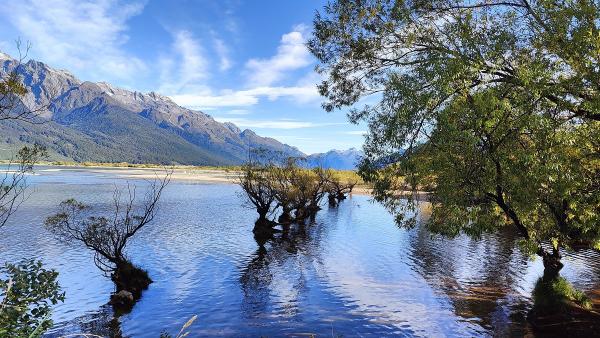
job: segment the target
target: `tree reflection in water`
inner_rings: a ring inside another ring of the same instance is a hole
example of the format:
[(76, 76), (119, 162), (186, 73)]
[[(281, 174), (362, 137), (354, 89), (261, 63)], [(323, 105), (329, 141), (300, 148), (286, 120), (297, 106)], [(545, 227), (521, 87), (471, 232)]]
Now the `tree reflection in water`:
[(59, 327), (46, 334), (45, 337), (62, 337), (71, 334), (85, 333), (89, 335), (111, 338), (120, 338), (127, 337), (122, 335), (119, 318), (114, 316), (114, 312), (112, 306), (107, 304), (98, 309), (98, 311), (87, 314), (77, 318), (67, 323), (67, 328), (63, 328)]
[(320, 264), (319, 255), (315, 253), (320, 250), (322, 228), (313, 222), (303, 225), (293, 225), (283, 231), (267, 242), (262, 243), (258, 242), (259, 247), (240, 273), (240, 284), (243, 294), (242, 310), (247, 318), (252, 318), (269, 313), (280, 312), (287, 317), (293, 317), (300, 314), (298, 306), (301, 298), (306, 296), (304, 289), (308, 283), (307, 278), (314, 263)]
[[(423, 227), (417, 227), (409, 242), (412, 267), (430, 286), (450, 302), (454, 313), (468, 322), (476, 323), (500, 336), (519, 336), (531, 333), (532, 329), (525, 318), (531, 307), (530, 288), (534, 285), (527, 279), (528, 268), (531, 264), (528, 257), (520, 252), (514, 231), (508, 228), (497, 234), (486, 234), (483, 240), (471, 239), (463, 235), (454, 239), (436, 238), (432, 240), (432, 235)], [(584, 262), (600, 262), (598, 253), (586, 251), (565, 253), (565, 261), (571, 261), (574, 265), (579, 258)], [(596, 279), (583, 276), (574, 276), (576, 285), (582, 280), (593, 280), (597, 283)], [(594, 264), (589, 264), (590, 273), (598, 273), (600, 269)], [(597, 290), (599, 285), (585, 285), (586, 289)], [(596, 294), (592, 292), (588, 295), (594, 298)], [(596, 305), (598, 309), (598, 298), (596, 298)]]
[(413, 270), (419, 273), (432, 288), (448, 298), (453, 308), (454, 313), (469, 322), (474, 322), (501, 335), (521, 335), (522, 331), (524, 316), (529, 306), (527, 299), (515, 288), (524, 277), (527, 268), (528, 258), (516, 249), (516, 237), (512, 235), (511, 229), (506, 229), (505, 233), (484, 236), (489, 237), (484, 240), (470, 239), (465, 236), (449, 239), (434, 236), (423, 227), (416, 227), (409, 243)]

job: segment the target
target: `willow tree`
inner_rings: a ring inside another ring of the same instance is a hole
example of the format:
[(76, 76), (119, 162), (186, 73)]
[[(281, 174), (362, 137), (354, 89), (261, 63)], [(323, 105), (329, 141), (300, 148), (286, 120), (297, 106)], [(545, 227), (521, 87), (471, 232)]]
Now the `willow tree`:
[[(137, 196), (135, 187), (128, 184), (124, 195), (118, 187), (114, 192), (112, 210), (105, 215), (97, 216), (94, 209), (74, 199), (69, 199), (62, 202), (59, 207), (59, 212), (47, 218), (45, 222), (46, 228), (58, 239), (67, 243), (80, 243), (94, 252), (94, 264), (114, 282), (117, 291), (111, 298), (113, 305), (119, 308), (127, 308), (133, 305), (134, 301), (140, 298), (143, 290), (147, 289), (152, 282), (146, 271), (132, 263), (126, 253), (127, 245), (132, 238), (146, 226), (154, 220), (158, 210), (158, 203), (163, 191), (170, 181), (171, 172), (167, 172), (163, 178), (158, 177), (150, 183), (144, 198), (140, 200)], [(120, 295), (127, 295), (131, 294), (128, 300)]]
[(561, 268), (560, 249), (574, 244), (597, 245), (600, 235), (600, 7), (599, 1), (455, 0), (338, 0), (330, 3), (314, 19), (314, 33), (308, 47), (320, 62), (318, 69), (326, 78), (318, 88), (327, 101), (323, 105), (327, 111), (351, 106), (349, 117), (354, 122), (365, 121), (370, 128), (364, 146), (365, 156), (360, 166), (361, 177), (374, 184), (374, 196), (395, 213), (399, 224), (410, 227), (416, 222), (409, 211), (414, 211), (416, 200), (401, 201), (397, 190), (412, 189), (430, 190), (433, 209), (428, 228), (451, 236), (463, 232), (473, 235), (496, 230), (508, 223), (522, 236), (524, 247), (543, 257), (546, 277), (555, 278)]
[[(266, 239), (271, 238), (274, 232), (279, 232), (273, 228), (281, 224), (286, 229), (292, 223), (303, 224), (308, 219), (314, 220), (317, 213), (321, 208), (320, 203), (327, 194), (337, 202), (346, 198), (346, 194), (351, 192), (354, 182), (347, 183), (343, 182), (329, 169), (318, 168), (308, 169), (300, 167), (297, 159), (290, 158), (281, 165), (250, 163), (244, 165), (236, 183), (242, 188), (246, 204), (255, 209), (259, 215), (253, 230), (256, 238)], [(269, 217), (276, 218), (278, 212), (277, 222)]]

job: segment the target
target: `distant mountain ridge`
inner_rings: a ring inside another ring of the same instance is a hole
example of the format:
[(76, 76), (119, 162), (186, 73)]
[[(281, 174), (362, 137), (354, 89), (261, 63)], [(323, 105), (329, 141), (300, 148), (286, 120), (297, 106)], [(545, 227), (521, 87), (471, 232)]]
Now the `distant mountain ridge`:
[(364, 154), (362, 151), (351, 147), (350, 149), (341, 151), (342, 150), (332, 150), (325, 153), (319, 153), (310, 155), (306, 157), (306, 167), (321, 167), (342, 170), (354, 170)]
[[(21, 101), (27, 108), (49, 103), (48, 109), (41, 112), (40, 118), (44, 119), (46, 123), (33, 125), (17, 121), (5, 121), (0, 124), (0, 157), (5, 158), (15, 149), (24, 144), (39, 143), (49, 148), (52, 159), (84, 161), (208, 165), (223, 165), (240, 164), (246, 160), (251, 149), (262, 149), (287, 156), (302, 157), (306, 155), (296, 148), (267, 137), (262, 137), (248, 129), (242, 131), (232, 123), (220, 123), (205, 113), (179, 106), (169, 98), (154, 92), (144, 93), (122, 89), (103, 82), (97, 83), (81, 81), (67, 71), (54, 69), (39, 61), (31, 60), (17, 67), (17, 72), (22, 76), (29, 92)], [(18, 62), (6, 54), (0, 52), (0, 77), (4, 77), (18, 66)]]

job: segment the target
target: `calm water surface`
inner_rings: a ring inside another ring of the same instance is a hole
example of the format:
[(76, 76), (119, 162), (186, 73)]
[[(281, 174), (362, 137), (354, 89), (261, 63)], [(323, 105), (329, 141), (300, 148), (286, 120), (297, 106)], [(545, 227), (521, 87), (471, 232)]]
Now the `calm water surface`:
[[(315, 224), (293, 229), (293, 234), (267, 244), (265, 251), (259, 250), (251, 232), (256, 212), (243, 207), (239, 189), (233, 185), (172, 182), (163, 196), (158, 217), (130, 243), (128, 254), (133, 261), (147, 270), (154, 281), (130, 313), (114, 321), (111, 308), (105, 305), (113, 288), (112, 283), (95, 268), (90, 252), (77, 245), (70, 246), (55, 241), (42, 226), (43, 220), (54, 211), (59, 202), (69, 197), (74, 197), (100, 209), (107, 208), (114, 188), (127, 182), (109, 171), (40, 169), (30, 180), (32, 195), (2, 232), (0, 240), (0, 262), (37, 258), (60, 273), (59, 281), (68, 298), (53, 309), (55, 326), (47, 335), (52, 337), (81, 332), (112, 336), (119, 332), (128, 337), (157, 337), (163, 329), (175, 334), (188, 318), (198, 314), (192, 336), (298, 336), (313, 333), (323, 336), (464, 336), (519, 335), (529, 332), (524, 317), (530, 306), (530, 293), (542, 270), (541, 262), (531, 260), (519, 252), (509, 234), (478, 240), (461, 237), (452, 240), (435, 237), (419, 227), (409, 231), (396, 228), (391, 215), (366, 196), (353, 196), (335, 209), (324, 208), (318, 215)], [(562, 274), (584, 291), (600, 287), (600, 261), (598, 253), (584, 251), (566, 256)], [(146, 182), (135, 180), (140, 189)]]

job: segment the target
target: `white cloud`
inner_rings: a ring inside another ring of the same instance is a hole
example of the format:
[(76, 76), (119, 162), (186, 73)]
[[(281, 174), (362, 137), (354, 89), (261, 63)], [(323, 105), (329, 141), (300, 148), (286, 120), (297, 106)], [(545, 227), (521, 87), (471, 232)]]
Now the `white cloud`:
[(367, 131), (364, 131), (361, 130), (357, 131), (350, 131), (344, 132), (344, 134), (351, 135), (357, 135), (362, 136), (367, 134)]
[(225, 71), (231, 68), (232, 66), (232, 62), (229, 56), (229, 50), (228, 48), (222, 40), (218, 38), (214, 38), (213, 43), (214, 41), (214, 47), (217, 54), (218, 55), (220, 64), (219, 63), (219, 68), (221, 71)]
[(161, 85), (158, 91), (164, 94), (177, 94), (184, 91), (197, 90), (206, 90), (206, 88), (202, 83), (208, 78), (209, 74), (208, 69), (209, 65), (204, 55), (204, 52), (200, 43), (189, 31), (181, 30), (172, 33), (173, 38), (172, 55), (162, 56), (159, 61), (161, 72)]
[[(295, 26), (292, 32), (283, 35), (276, 54), (271, 58), (262, 60), (252, 59), (246, 63), (246, 69), (249, 73), (249, 82), (250, 86), (246, 89), (236, 90), (229, 89), (216, 91), (205, 85), (199, 84), (195, 86), (185, 85), (173, 86), (171, 81), (165, 79), (173, 73), (171, 65), (165, 64), (162, 68), (167, 70), (166, 77), (161, 80), (164, 84), (159, 91), (168, 95), (178, 104), (192, 109), (209, 110), (216, 107), (243, 107), (256, 105), (263, 98), (273, 101), (283, 98), (289, 98), (299, 103), (306, 103), (319, 101), (320, 97), (315, 84), (321, 79), (318, 75), (311, 71), (297, 81), (295, 85), (287, 86), (277, 86), (271, 85), (284, 78), (287, 72), (307, 66), (312, 63), (310, 54), (305, 45), (307, 32), (306, 25)], [(220, 70), (227, 70), (231, 65), (228, 55), (229, 51), (224, 42), (213, 34), (214, 46), (216, 52), (220, 59)], [(191, 82), (186, 80), (187, 73), (180, 72), (178, 78), (180, 82)]]
[(197, 94), (189, 94), (171, 95), (171, 97), (177, 104), (194, 109), (204, 109), (214, 107), (234, 107), (251, 106), (257, 104), (262, 96), (263, 97), (273, 101), (283, 97), (289, 97), (297, 101), (302, 103), (320, 99), (318, 92), (315, 86), (310, 85), (306, 86), (282, 87), (258, 87), (245, 90), (233, 91), (229, 90), (223, 91), (218, 94), (213, 94), (210, 90), (206, 90)]
[(235, 124), (240, 127), (249, 128), (281, 129), (291, 129), (312, 128), (329, 126), (338, 125), (343, 125), (346, 123), (319, 123), (304, 121), (300, 121), (288, 119), (270, 120), (254, 120), (242, 118), (230, 118), (216, 117), (215, 120), (219, 122), (230, 122)]
[(243, 109), (233, 109), (226, 112), (225, 113), (225, 114), (230, 115), (247, 115), (251, 113), (247, 110)]
[(105, 80), (111, 78), (128, 79), (146, 69), (145, 62), (123, 51), (121, 47), (127, 42), (127, 21), (132, 17), (142, 12), (144, 6), (139, 3), (122, 3), (116, 0), (97, 1), (81, 0), (29, 0), (27, 1), (8, 1), (0, 7), (0, 14), (14, 26), (23, 39), (31, 42), (33, 46), (32, 54), (51, 64), (75, 71), (81, 71), (96, 80)]
[(185, 107), (193, 109), (205, 109), (215, 107), (231, 107), (250, 106), (258, 103), (258, 97), (241, 92), (222, 92), (221, 94), (215, 95), (209, 91), (197, 94), (189, 94), (171, 95), (170, 97), (178, 104)]
[(246, 64), (246, 68), (248, 72), (248, 82), (249, 86), (269, 86), (284, 78), (288, 72), (305, 67), (311, 64), (312, 60), (309, 52), (305, 44), (307, 40), (307, 34), (308, 30), (305, 25), (298, 25), (290, 32), (282, 36), (276, 55), (268, 59), (251, 59)]

